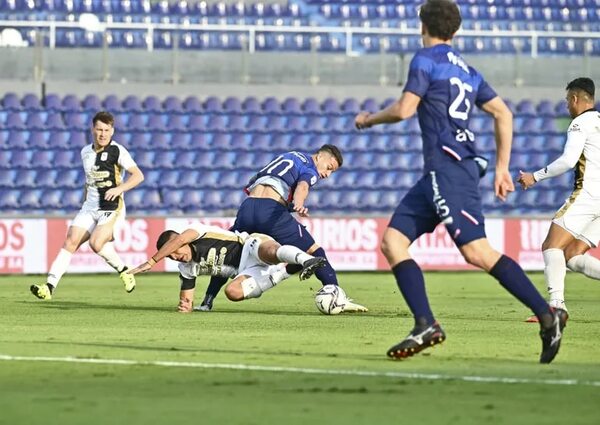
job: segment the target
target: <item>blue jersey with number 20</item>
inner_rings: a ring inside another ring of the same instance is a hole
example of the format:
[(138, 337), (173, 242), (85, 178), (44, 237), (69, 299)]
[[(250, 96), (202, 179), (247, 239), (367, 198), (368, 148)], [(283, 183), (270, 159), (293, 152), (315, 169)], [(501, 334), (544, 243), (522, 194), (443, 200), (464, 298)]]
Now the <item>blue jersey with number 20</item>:
[(262, 181), (266, 178), (273, 178), (278, 180), (278, 185), (282, 190), (281, 196), (288, 201), (292, 201), (294, 192), (299, 182), (304, 181), (311, 187), (318, 181), (319, 175), (314, 162), (310, 154), (292, 151), (280, 155), (260, 170), (252, 179), (248, 187), (253, 185), (256, 181)]
[(419, 49), (411, 61), (408, 78), (404, 90), (415, 94), (422, 99), (418, 107), (418, 116), (422, 134), (425, 172), (441, 166), (443, 162), (438, 155), (442, 152), (457, 160), (477, 156), (474, 144), (475, 136), (469, 129), (469, 122), (474, 105), (480, 106), (497, 96), (496, 93), (485, 81), (479, 72), (465, 62), (457, 51), (447, 44), (439, 44), (432, 47)]

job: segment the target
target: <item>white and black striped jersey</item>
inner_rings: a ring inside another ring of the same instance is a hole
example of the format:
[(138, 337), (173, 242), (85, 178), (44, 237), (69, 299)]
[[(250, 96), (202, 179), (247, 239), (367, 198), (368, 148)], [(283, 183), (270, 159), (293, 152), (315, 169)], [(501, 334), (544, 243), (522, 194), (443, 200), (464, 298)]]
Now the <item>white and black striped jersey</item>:
[(118, 210), (124, 207), (123, 196), (111, 201), (104, 200), (106, 191), (119, 185), (123, 179), (123, 172), (137, 166), (127, 149), (113, 140), (105, 148), (100, 151), (96, 152), (93, 144), (87, 145), (81, 150), (81, 156), (86, 179), (86, 198), (82, 209), (109, 211)]
[(196, 224), (189, 227), (199, 233), (198, 238), (189, 244), (192, 250), (192, 260), (185, 263), (179, 263), (179, 270), (182, 277), (188, 279), (193, 279), (200, 275), (216, 275), (226, 277), (233, 277), (237, 275), (242, 253), (243, 247), (248, 235), (247, 233), (238, 234), (215, 226), (211, 226), (200, 224)]

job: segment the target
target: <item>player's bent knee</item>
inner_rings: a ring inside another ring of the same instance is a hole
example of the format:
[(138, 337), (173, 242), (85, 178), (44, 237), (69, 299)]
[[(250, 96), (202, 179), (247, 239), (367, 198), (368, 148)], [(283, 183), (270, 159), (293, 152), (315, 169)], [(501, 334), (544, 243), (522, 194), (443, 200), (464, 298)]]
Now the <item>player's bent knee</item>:
[(97, 253), (101, 251), (105, 243), (105, 241), (90, 239), (89, 244), (90, 248), (96, 253)]
[(238, 283), (230, 283), (225, 289), (225, 294), (228, 299), (235, 302), (244, 300), (243, 290), (242, 289), (240, 284)]

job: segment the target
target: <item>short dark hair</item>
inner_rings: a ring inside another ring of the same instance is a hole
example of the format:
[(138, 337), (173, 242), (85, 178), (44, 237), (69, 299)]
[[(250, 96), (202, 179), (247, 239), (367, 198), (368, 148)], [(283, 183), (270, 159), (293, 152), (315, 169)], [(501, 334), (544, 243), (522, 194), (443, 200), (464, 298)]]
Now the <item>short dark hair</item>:
[(426, 26), (428, 34), (433, 37), (446, 41), (452, 39), (454, 35), (460, 27), (462, 21), (459, 8), (453, 1), (445, 0), (427, 0), (421, 7), (419, 13), (420, 21)]
[(162, 232), (158, 239), (157, 240), (156, 245), (156, 249), (159, 250), (170, 240), (179, 235), (179, 233), (175, 231), (171, 230), (167, 230), (163, 232)]
[(317, 153), (321, 152), (325, 152), (328, 153), (334, 157), (338, 163), (339, 167), (341, 167), (343, 163), (343, 158), (342, 154), (340, 150), (337, 146), (330, 144), (325, 144), (319, 149)]
[(114, 127), (114, 119), (113, 115), (106, 111), (101, 111), (97, 113), (93, 116), (92, 123), (94, 127), (98, 121), (103, 122), (103, 123)]
[(566, 88), (567, 91), (572, 90), (579, 90), (583, 91), (589, 95), (593, 101), (595, 94), (595, 85), (593, 80), (589, 78), (585, 77), (581, 77), (575, 79), (568, 84)]

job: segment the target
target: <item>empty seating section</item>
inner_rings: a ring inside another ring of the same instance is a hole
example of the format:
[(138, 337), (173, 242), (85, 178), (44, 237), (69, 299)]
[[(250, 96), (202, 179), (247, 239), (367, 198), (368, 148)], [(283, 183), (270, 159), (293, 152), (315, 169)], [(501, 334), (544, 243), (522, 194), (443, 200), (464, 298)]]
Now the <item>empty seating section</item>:
[[(420, 0), (256, 0), (244, 1), (222, 0), (0, 0), (0, 19), (30, 21), (33, 26), (19, 28), (24, 38), (33, 44), (35, 40), (35, 21), (73, 21), (84, 13), (93, 13), (102, 21), (109, 23), (214, 24), (242, 24), (258, 26), (254, 42), (256, 50), (308, 51), (314, 49), (323, 52), (342, 52), (346, 51), (344, 27), (378, 28), (419, 28), (417, 11)], [(464, 29), (471, 30), (512, 31), (600, 31), (600, 0), (471, 0), (460, 3)], [(248, 31), (181, 31), (178, 35), (166, 29), (156, 29), (149, 35), (145, 29), (119, 29), (108, 29), (107, 43), (110, 47), (145, 48), (171, 49), (174, 45), (174, 37), (179, 37), (177, 45), (183, 49), (222, 50), (238, 50), (249, 46)], [(420, 47), (420, 37), (416, 35), (356, 34), (352, 37), (352, 51), (365, 53), (388, 52), (411, 52)], [(456, 41), (460, 50), (466, 53), (512, 53), (531, 50), (531, 38), (507, 37), (459, 37)], [(600, 54), (600, 39), (568, 37), (540, 37), (537, 46), (539, 53), (558, 54)], [(56, 30), (55, 42), (57, 47), (99, 47), (103, 45), (102, 33), (71, 27)], [(340, 27), (340, 33), (260, 32), (260, 25)], [(46, 43), (50, 42), (46, 30)]]
[[(220, 214), (234, 211), (244, 198), (243, 187), (258, 169), (284, 151), (295, 150), (313, 152), (327, 142), (339, 146), (344, 154), (344, 166), (330, 178), (317, 185), (308, 200), (314, 211), (339, 214), (389, 214), (410, 186), (419, 178), (422, 166), (420, 130), (416, 118), (390, 126), (359, 132), (353, 128), (354, 115), (362, 109), (373, 110), (389, 104), (392, 99), (381, 102), (374, 99), (278, 99), (195, 97), (185, 99), (129, 96), (122, 99), (112, 95), (102, 99), (90, 94), (82, 99), (69, 95), (62, 97), (52, 94), (41, 100), (34, 95), (18, 96), (8, 92), (0, 101), (0, 213), (20, 213), (45, 214), (73, 212), (81, 206), (84, 179), (79, 151), (89, 140), (92, 115), (103, 107), (114, 113), (116, 120), (116, 140), (128, 148), (146, 176), (145, 183), (125, 196), (129, 211), (136, 214)], [(527, 101), (508, 103), (515, 114), (515, 137), (511, 168), (514, 175), (521, 169), (534, 170), (547, 164), (562, 151), (564, 137), (556, 122), (567, 117), (564, 101), (556, 103), (545, 100), (537, 103)], [(482, 179), (484, 208), (491, 214), (532, 214), (553, 212), (572, 189), (572, 176), (567, 174), (526, 192), (516, 191), (507, 203), (498, 203), (493, 196), (493, 172)], [(495, 146), (492, 120), (486, 116), (476, 113), (469, 126), (476, 132), (479, 151), (493, 162)]]

